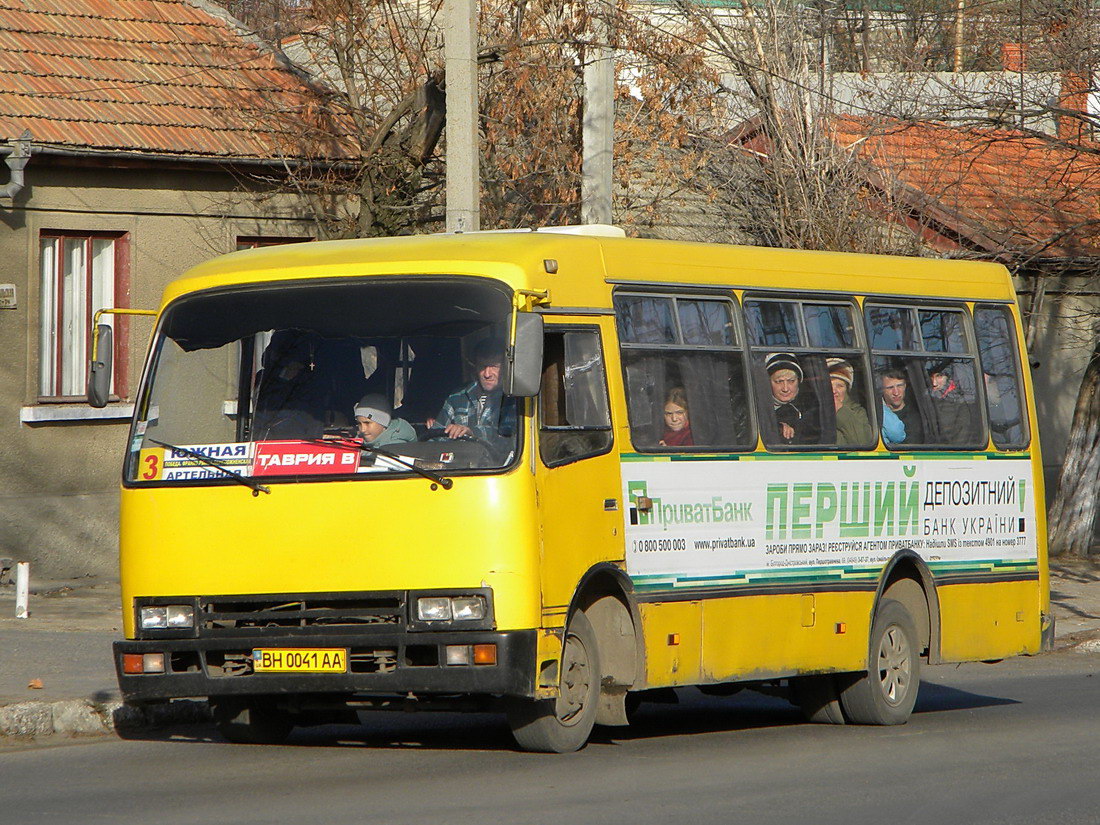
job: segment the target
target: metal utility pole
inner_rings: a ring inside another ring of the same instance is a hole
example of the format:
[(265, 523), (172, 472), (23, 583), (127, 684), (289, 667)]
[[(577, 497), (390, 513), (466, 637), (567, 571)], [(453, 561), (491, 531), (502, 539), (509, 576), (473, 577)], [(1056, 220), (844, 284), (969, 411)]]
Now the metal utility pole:
[(477, 0), (445, 0), (446, 140), (446, 231), (451, 232), (477, 231), (480, 227), (479, 202), (479, 161), (477, 87)]
[[(584, 72), (584, 109), (582, 145), (582, 189), (581, 220), (583, 224), (609, 224), (613, 223), (612, 212), (614, 118), (614, 50), (604, 45), (597, 45), (587, 50)], [(597, 19), (593, 25), (593, 33), (599, 44), (608, 43), (607, 23)]]

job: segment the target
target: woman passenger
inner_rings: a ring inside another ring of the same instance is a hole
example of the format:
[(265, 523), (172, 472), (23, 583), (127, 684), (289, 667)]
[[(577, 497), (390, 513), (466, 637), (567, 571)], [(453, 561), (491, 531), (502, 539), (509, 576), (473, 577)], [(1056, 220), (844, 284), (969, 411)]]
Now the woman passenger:
[(867, 412), (849, 394), (854, 382), (854, 369), (850, 363), (842, 358), (833, 357), (827, 359), (826, 364), (829, 373), (835, 412), (837, 446), (870, 446), (873, 435)]
[(658, 445), (665, 447), (673, 447), (694, 446), (694, 442), (690, 424), (689, 407), (684, 389), (680, 387), (675, 387), (667, 391), (663, 411), (664, 433)]
[(791, 353), (775, 352), (767, 355), (764, 366), (768, 376), (776, 425), (780, 442), (784, 444), (811, 444), (819, 442), (820, 434), (816, 406), (812, 398), (798, 398), (804, 375), (795, 355)]

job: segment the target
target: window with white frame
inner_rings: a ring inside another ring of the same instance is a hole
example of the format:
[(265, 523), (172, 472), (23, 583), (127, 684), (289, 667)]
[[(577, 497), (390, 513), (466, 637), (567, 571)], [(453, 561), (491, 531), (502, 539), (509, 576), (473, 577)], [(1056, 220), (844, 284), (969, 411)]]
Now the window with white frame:
[[(41, 236), (39, 261), (41, 290), (39, 395), (44, 398), (62, 398), (84, 396), (92, 323), (95, 310), (115, 306), (118, 252), (122, 237), (93, 233), (44, 232)], [(113, 316), (102, 317), (102, 323), (113, 325)]]

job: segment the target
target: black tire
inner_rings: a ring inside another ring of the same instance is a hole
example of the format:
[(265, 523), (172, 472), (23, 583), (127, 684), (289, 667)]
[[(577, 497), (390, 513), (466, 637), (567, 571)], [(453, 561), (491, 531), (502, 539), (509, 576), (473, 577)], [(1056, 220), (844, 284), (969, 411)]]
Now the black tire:
[(715, 683), (696, 686), (700, 693), (707, 696), (725, 698), (731, 697), (740, 693), (745, 689), (744, 684), (732, 683)]
[(879, 605), (872, 623), (869, 650), (869, 672), (860, 675), (841, 689), (840, 700), (845, 716), (850, 723), (873, 725), (903, 725), (911, 714), (919, 691), (920, 675), (919, 643), (914, 621), (902, 604), (892, 600), (883, 600)]
[(817, 724), (825, 724), (844, 725), (845, 721), (839, 698), (839, 685), (836, 677), (830, 674), (797, 677), (790, 680), (790, 701), (798, 707), (809, 722)]
[(239, 744), (280, 744), (286, 741), (294, 726), (290, 715), (261, 700), (227, 699), (210, 699), (211, 712), (216, 726), (223, 737), (229, 742)]
[(600, 665), (595, 632), (585, 614), (578, 612), (571, 619), (566, 631), (560, 667), (560, 697), (549, 700), (515, 699), (508, 705), (508, 721), (517, 744), (524, 750), (536, 752), (563, 753), (576, 751), (585, 745), (595, 723), (600, 686)]

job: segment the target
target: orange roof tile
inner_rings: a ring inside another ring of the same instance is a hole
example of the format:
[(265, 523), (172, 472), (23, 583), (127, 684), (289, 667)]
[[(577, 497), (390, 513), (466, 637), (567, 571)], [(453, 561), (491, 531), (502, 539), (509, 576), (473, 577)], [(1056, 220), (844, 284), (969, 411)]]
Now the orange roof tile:
[(216, 17), (188, 0), (0, 0), (0, 140), (12, 140), (29, 128), (35, 143), (70, 148), (118, 150), (193, 157), (256, 158), (319, 156), (334, 158), (346, 157), (351, 141), (323, 123), (319, 94), (246, 38), (226, 20)]
[(910, 205), (934, 211), (933, 218), (992, 252), (1020, 257), (1071, 257), (1100, 255), (1100, 143), (1085, 141), (1076, 145), (1033, 137), (1018, 131), (955, 127), (933, 122), (906, 122), (843, 116), (834, 122), (834, 137), (842, 146), (851, 147), (877, 171), (877, 184)]

